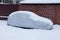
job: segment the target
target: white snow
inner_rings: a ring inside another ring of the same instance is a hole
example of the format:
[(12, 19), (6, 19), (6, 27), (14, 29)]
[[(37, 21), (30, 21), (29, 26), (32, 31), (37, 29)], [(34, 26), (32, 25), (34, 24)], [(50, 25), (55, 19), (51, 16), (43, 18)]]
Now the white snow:
[[(17, 11), (15, 12), (14, 12), (9, 15), (7, 23), (10, 25), (15, 26), (22, 27), (26, 27), (39, 29), (51, 29), (53, 24), (53, 23), (50, 19), (43, 17), (39, 16), (33, 12), (27, 11)], [(18, 19), (18, 17), (19, 17), (19, 18)]]
[(7, 25), (7, 21), (0, 20), (0, 40), (60, 40), (60, 25), (54, 25), (52, 30), (48, 30), (36, 29), (23, 29), (10, 26)]
[(60, 3), (60, 0), (25, 0), (23, 1), (19, 2), (21, 3), (25, 3), (32, 4), (35, 3), (33, 4), (42, 3)]

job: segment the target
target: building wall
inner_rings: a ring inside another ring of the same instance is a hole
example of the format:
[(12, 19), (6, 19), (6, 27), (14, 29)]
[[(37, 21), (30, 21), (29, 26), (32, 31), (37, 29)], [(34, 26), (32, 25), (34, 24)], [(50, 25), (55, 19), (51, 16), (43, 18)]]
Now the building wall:
[(15, 11), (19, 11), (17, 10), (21, 11), (19, 10), (24, 11), (22, 10), (27, 11), (31, 11), (41, 16), (51, 19), (54, 23), (55, 24), (60, 24), (60, 4), (48, 4), (50, 5), (46, 4), (17, 4), (19, 5), (15, 4), (3, 5), (4, 4), (1, 5), (0, 3), (0, 16), (9, 16), (9, 14)]

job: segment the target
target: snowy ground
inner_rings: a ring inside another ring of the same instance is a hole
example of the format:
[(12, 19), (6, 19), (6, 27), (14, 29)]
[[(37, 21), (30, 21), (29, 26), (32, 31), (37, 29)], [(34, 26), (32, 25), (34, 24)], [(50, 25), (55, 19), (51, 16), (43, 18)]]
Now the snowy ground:
[(36, 29), (26, 29), (18, 28), (10, 26), (8, 26), (6, 21), (4, 21), (0, 20), (0, 40), (60, 40), (60, 25), (53, 25), (53, 29), (52, 30), (48, 30)]

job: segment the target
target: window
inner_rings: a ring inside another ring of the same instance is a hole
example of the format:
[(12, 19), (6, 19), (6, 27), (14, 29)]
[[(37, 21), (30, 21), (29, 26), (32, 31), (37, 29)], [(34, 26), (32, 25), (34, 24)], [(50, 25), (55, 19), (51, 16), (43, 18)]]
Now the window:
[(4, 3), (11, 4), (17, 4), (21, 1), (23, 0), (0, 0), (0, 3)]

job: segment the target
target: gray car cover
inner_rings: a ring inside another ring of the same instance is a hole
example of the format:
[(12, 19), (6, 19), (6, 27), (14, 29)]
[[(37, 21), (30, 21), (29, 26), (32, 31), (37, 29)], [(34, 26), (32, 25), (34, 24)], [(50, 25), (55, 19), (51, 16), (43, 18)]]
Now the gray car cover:
[(17, 27), (21, 27), (24, 28), (22, 27), (26, 28), (24, 27), (28, 28), (41, 29), (52, 29), (53, 23), (50, 19), (39, 16), (36, 14), (32, 12), (28, 11), (16, 11), (12, 13), (11, 13), (8, 18), (7, 23), (8, 25)]

